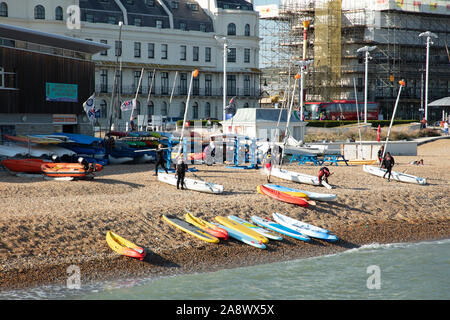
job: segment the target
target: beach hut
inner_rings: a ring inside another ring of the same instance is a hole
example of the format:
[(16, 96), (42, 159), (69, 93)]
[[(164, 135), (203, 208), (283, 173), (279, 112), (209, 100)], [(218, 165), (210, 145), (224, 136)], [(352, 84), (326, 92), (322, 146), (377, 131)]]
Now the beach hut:
[[(224, 133), (242, 134), (252, 138), (260, 139), (264, 139), (268, 138), (272, 141), (281, 141), (281, 138), (285, 135), (287, 120), (288, 122), (288, 109), (257, 108), (240, 108), (232, 118), (221, 122)], [(297, 140), (304, 140), (306, 122), (300, 120), (297, 111), (293, 111), (289, 121), (290, 136)]]

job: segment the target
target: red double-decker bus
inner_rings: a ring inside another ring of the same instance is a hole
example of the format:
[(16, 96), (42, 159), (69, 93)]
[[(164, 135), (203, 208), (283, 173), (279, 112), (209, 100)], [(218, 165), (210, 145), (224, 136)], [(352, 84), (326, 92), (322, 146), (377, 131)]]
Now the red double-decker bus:
[[(334, 100), (331, 102), (306, 102), (304, 107), (305, 119), (310, 120), (357, 120), (356, 100)], [(377, 102), (367, 102), (367, 120), (378, 120), (379, 107)], [(359, 119), (364, 121), (364, 102), (358, 102)]]

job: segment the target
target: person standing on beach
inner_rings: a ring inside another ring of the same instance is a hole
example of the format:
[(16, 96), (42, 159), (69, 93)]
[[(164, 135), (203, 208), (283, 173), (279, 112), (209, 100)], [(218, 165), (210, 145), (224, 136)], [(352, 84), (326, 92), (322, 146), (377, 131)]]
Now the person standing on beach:
[(272, 157), (270, 153), (268, 153), (264, 159), (264, 170), (266, 174), (268, 184), (269, 182), (270, 184), (270, 179), (272, 167)]
[(390, 153), (391, 152), (387, 152), (384, 158), (382, 163), (382, 167), (386, 169), (386, 171), (383, 176), (384, 179), (387, 173), (388, 175), (388, 182), (390, 182), (392, 167), (394, 166), (395, 162), (394, 158), (393, 157)]
[(181, 190), (184, 190), (185, 183), (184, 181), (185, 177), (185, 173), (188, 169), (187, 165), (184, 162), (184, 161), (183, 157), (180, 157), (177, 162), (176, 167), (177, 184), (177, 188), (178, 190), (181, 184)]
[(449, 133), (449, 125), (447, 121), (445, 121), (444, 124), (444, 134), (447, 136)]
[(378, 153), (378, 159), (380, 164), (382, 163), (384, 150), (384, 146), (382, 145), (379, 150)]
[(165, 158), (164, 154), (165, 150), (163, 148), (162, 144), (159, 144), (156, 152), (157, 156), (157, 161), (155, 167), (155, 171), (154, 175), (157, 176), (158, 174), (158, 168), (160, 164), (167, 174), (168, 172), (168, 171), (165, 165)]
[(320, 168), (318, 176), (319, 182), (319, 184), (322, 184), (322, 180), (324, 180), (327, 184), (328, 182), (328, 178), (331, 174), (328, 168), (327, 167), (324, 167)]

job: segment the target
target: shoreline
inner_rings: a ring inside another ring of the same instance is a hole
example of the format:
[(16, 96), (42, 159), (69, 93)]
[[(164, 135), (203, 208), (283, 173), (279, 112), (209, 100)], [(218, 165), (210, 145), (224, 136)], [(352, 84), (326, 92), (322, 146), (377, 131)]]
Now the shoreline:
[(195, 247), (188, 249), (179, 249), (156, 252), (146, 247), (147, 254), (145, 260), (141, 261), (118, 255), (113, 255), (100, 259), (92, 258), (87, 261), (76, 259), (55, 265), (44, 265), (40, 267), (22, 268), (13, 269), (2, 273), (0, 284), (0, 295), (2, 290), (18, 290), (47, 285), (65, 285), (68, 277), (67, 269), (71, 264), (80, 267), (82, 285), (87, 283), (118, 280), (136, 277), (155, 278), (169, 276), (218, 271), (218, 270), (250, 266), (308, 258), (338, 253), (348, 250), (375, 243), (381, 244), (431, 241), (450, 239), (450, 219), (434, 220), (401, 221), (401, 225), (395, 220), (358, 224), (340, 229), (336, 233), (341, 235), (337, 242), (331, 243), (321, 240), (313, 239), (308, 243), (285, 236), (282, 241), (271, 241), (266, 250), (254, 248), (234, 240), (219, 244), (200, 243)]
[[(80, 267), (82, 283), (131, 277), (147, 277), (202, 272), (330, 254), (372, 243), (412, 242), (450, 238), (450, 139), (442, 139), (418, 146), (418, 156), (397, 156), (394, 170), (427, 178), (427, 186), (385, 180), (362, 171), (362, 166), (330, 166), (332, 190), (273, 178), (270, 183), (316, 192), (337, 194), (336, 200), (317, 204), (306, 208), (280, 202), (256, 192), (256, 186), (267, 182), (263, 171), (227, 169), (224, 165), (199, 165), (195, 175), (189, 177), (223, 185), (225, 193), (216, 195), (192, 191), (181, 191), (170, 185), (159, 182), (153, 174), (154, 164), (108, 165), (91, 181), (51, 181), (14, 176), (0, 170), (0, 290), (25, 288), (50, 283), (65, 284), (68, 278), (67, 267), (74, 264)], [(161, 214), (173, 214), (183, 219), (186, 210), (207, 221), (214, 221), (214, 217), (233, 215), (249, 220), (252, 215), (267, 217), (273, 212), (278, 212), (332, 231), (340, 238), (336, 244), (315, 240), (308, 243), (285, 236), (283, 241), (270, 241), (266, 250), (254, 248), (235, 240), (221, 241), (218, 245), (203, 242), (162, 221)], [(147, 249), (147, 262), (142, 262), (116, 254), (106, 245), (105, 234), (110, 230)], [(319, 168), (313, 165), (286, 164), (283, 168), (316, 176)], [(415, 159), (424, 159), (424, 165), (417, 166), (408, 164)]]

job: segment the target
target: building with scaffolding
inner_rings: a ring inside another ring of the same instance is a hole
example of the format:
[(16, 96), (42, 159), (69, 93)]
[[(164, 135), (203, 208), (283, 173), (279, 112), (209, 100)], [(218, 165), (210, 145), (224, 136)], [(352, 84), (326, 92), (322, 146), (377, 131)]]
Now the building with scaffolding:
[[(261, 56), (260, 65), (271, 78), (263, 78), (262, 82), (268, 85), (262, 88), (285, 102), (292, 89), (292, 75), (299, 72), (298, 61), (313, 59), (314, 63), (308, 68), (304, 86), (305, 101), (326, 101), (346, 99), (355, 99), (354, 83), (356, 87), (356, 97), (360, 102), (364, 100), (365, 57), (356, 51), (363, 46), (376, 46), (375, 50), (371, 52), (368, 67), (368, 100), (379, 102), (380, 117), (388, 120), (391, 116), (399, 86), (398, 81), (402, 79), (406, 80), (406, 86), (401, 94), (397, 115), (404, 119), (419, 119), (422, 115), (424, 104), (426, 57), (426, 40), (418, 35), (425, 31), (430, 31), (437, 35), (430, 47), (429, 58), (429, 71), (428, 102), (450, 95), (450, 57), (447, 47), (450, 42), (450, 5), (449, 1), (433, 0), (314, 0), (284, 0), (268, 14), (257, 7), (260, 12), (260, 35), (263, 39), (260, 48)], [(441, 118), (441, 110), (430, 108), (427, 117), (433, 121)], [(299, 104), (299, 94), (294, 94), (295, 104)], [(309, 21), (309, 25), (304, 26), (303, 21)]]

